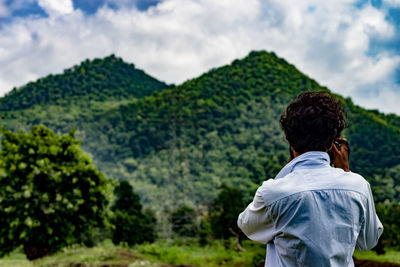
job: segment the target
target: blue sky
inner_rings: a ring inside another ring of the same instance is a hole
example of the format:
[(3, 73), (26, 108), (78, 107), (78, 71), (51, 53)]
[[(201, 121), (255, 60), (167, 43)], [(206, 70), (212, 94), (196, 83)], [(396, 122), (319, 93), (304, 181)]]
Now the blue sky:
[(113, 53), (161, 80), (177, 84), (197, 76), (211, 68), (227, 64), (236, 58), (244, 57), (252, 50), (262, 50), (273, 51), (295, 65), (303, 72), (339, 94), (352, 97), (355, 103), (368, 108), (400, 114), (400, 0), (323, 0), (299, 0), (295, 2), (287, 0), (85, 0), (0, 0), (0, 97), (15, 87), (52, 73), (57, 73), (88, 58), (103, 57)]
[[(160, 0), (147, 0), (125, 1), (96, 0), (95, 0), (73, 0), (72, 5), (75, 10), (81, 10), (85, 15), (89, 16), (95, 14), (99, 8), (106, 7), (116, 10), (123, 8), (137, 8), (138, 10), (145, 11), (152, 6), (158, 5), (156, 4), (160, 2)], [(42, 17), (46, 17), (50, 16), (46, 12), (45, 8), (41, 7), (39, 1), (25, 0), (4, 0), (3, 3), (4, 8), (8, 11), (2, 18), (3, 23), (9, 23), (14, 19), (18, 17), (22, 18), (32, 16)]]

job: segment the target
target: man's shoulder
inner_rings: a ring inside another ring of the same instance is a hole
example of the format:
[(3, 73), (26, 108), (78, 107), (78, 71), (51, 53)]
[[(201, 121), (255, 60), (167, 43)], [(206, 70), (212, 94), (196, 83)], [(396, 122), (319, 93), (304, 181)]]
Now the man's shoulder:
[(323, 168), (311, 170), (297, 170), (280, 179), (270, 179), (266, 181), (258, 188), (258, 192), (263, 198), (266, 204), (272, 203), (298, 193), (309, 191), (334, 190), (353, 191), (367, 197), (369, 189), (369, 183), (359, 174), (351, 172), (345, 172), (341, 169), (329, 167), (330, 168)]

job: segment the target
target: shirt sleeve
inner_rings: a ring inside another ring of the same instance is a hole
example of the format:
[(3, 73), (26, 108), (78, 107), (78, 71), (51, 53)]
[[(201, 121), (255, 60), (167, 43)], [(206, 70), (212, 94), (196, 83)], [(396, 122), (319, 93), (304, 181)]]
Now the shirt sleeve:
[(356, 248), (360, 250), (367, 250), (371, 249), (376, 246), (377, 242), (383, 231), (383, 226), (378, 217), (375, 208), (372, 194), (371, 189), (368, 183), (368, 195), (367, 204), (365, 208), (365, 215), (364, 222), (362, 225), (356, 244)]
[(272, 217), (264, 202), (260, 191), (262, 190), (261, 186), (257, 191), (253, 200), (241, 214), (239, 215), (237, 223), (239, 228), (247, 235), (249, 239), (260, 242), (265, 244), (272, 240), (274, 236), (274, 230), (273, 224)]

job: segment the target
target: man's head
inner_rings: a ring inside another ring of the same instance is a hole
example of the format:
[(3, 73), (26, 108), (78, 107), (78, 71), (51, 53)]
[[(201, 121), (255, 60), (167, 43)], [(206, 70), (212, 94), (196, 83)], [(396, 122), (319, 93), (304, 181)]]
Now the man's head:
[(343, 114), (343, 108), (341, 104), (335, 100), (331, 94), (327, 92), (306, 92), (299, 95), (287, 108), (285, 113), (281, 115), (280, 122), (281, 126), (285, 133), (287, 140), (296, 152), (301, 153), (309, 151), (325, 151), (329, 150), (334, 140), (339, 137), (345, 126), (345, 122)]

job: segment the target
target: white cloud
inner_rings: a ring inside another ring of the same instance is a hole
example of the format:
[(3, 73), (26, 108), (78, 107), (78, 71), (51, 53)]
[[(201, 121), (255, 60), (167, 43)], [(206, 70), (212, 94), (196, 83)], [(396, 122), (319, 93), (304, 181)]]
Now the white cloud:
[(18, 10), (24, 8), (24, 6), (32, 4), (35, 0), (14, 0), (12, 1), (0, 0), (0, 17), (6, 17), (10, 16), (13, 11)]
[(383, 0), (383, 3), (389, 6), (394, 7), (400, 7), (400, 0)]
[(72, 0), (38, 0), (38, 3), (40, 7), (44, 9), (46, 13), (50, 15), (61, 14), (67, 14), (73, 12), (73, 5)]
[(9, 13), (5, 3), (5, 0), (0, 0), (0, 17), (4, 17), (8, 16)]
[[(368, 103), (368, 108), (375, 107), (387, 111), (395, 111), (400, 100), (400, 92), (388, 89), (392, 84), (387, 84), (400, 62), (399, 56), (394, 56), (382, 51), (373, 56), (367, 54), (371, 38), (386, 40), (394, 36), (395, 28), (385, 18), (384, 11), (366, 5), (360, 9), (354, 6), (355, 0), (328, 0), (324, 1), (312, 0), (297, 1), (295, 6), (291, 0), (218, 0), (166, 0), (144, 12), (131, 7), (116, 11), (103, 6), (94, 16), (85, 17), (79, 10), (73, 10), (71, 1), (60, 1), (40, 0), (41, 6), (52, 12), (50, 17), (37, 19), (29, 18), (16, 20), (2, 29), (0, 47), (0, 87), (3, 92), (10, 90), (12, 86), (22, 84), (50, 73), (57, 73), (87, 58), (102, 57), (114, 53), (154, 76), (169, 83), (180, 83), (189, 78), (195, 77), (213, 67), (217, 67), (244, 56), (252, 50), (264, 49), (275, 52), (297, 66), (299, 69), (336, 92), (348, 96), (353, 96), (356, 103)], [(360, 96), (359, 92), (385, 81), (385, 92), (379, 100), (370, 102)], [(391, 95), (391, 100), (385, 102), (383, 96)]]
[(358, 104), (364, 107), (371, 109), (377, 109), (377, 103), (379, 103), (379, 109), (381, 112), (390, 113), (400, 114), (399, 96), (400, 92), (400, 86), (398, 85), (378, 84), (375, 86), (379, 87), (379, 90), (373, 90), (365, 92), (360, 92), (357, 96)]
[(359, 51), (364, 52), (368, 50), (369, 45), (369, 41), (371, 37), (377, 37), (383, 39), (387, 39), (393, 37), (394, 33), (394, 29), (392, 25), (385, 21), (385, 14), (382, 12), (370, 6), (369, 5), (357, 14), (357, 18), (352, 20), (348, 30), (344, 45), (347, 51), (351, 53)]

